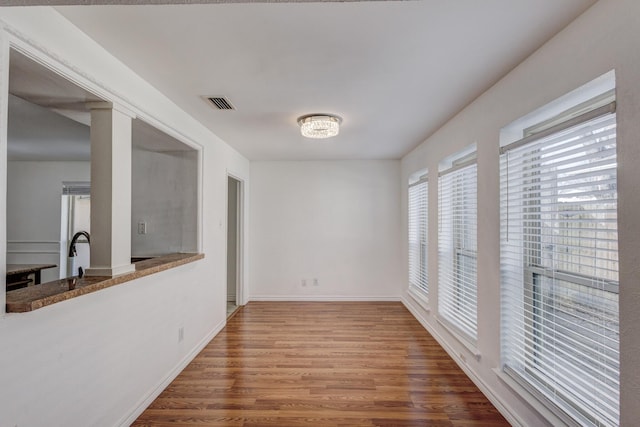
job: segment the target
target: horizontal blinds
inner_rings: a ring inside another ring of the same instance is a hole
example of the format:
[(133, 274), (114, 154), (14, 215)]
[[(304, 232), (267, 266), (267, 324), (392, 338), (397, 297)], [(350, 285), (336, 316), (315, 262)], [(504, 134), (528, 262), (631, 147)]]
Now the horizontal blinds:
[(477, 303), (476, 264), (477, 242), (476, 238), (477, 220), (477, 164), (473, 163), (439, 174), (439, 236), (438, 240), (439, 274), (438, 310), (441, 316), (475, 342), (477, 335)]
[(619, 356), (616, 158), (616, 114), (606, 112), (598, 117), (589, 117), (583, 122), (553, 134), (533, 138), (506, 151), (501, 157), (501, 241), (502, 329), (503, 364), (506, 371), (518, 376), (555, 405), (583, 425), (601, 426), (619, 424)]
[(415, 183), (408, 188), (408, 206), (409, 216), (408, 220), (409, 260), (409, 282), (410, 286), (426, 295), (428, 291), (427, 260), (427, 234), (428, 214), (427, 210), (428, 190), (428, 182), (425, 178)]

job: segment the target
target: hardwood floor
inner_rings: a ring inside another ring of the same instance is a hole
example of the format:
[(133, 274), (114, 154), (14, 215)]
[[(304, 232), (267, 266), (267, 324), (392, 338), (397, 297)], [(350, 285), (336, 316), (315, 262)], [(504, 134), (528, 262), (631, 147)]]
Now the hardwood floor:
[(281, 302), (253, 302), (239, 310), (226, 326), (132, 425), (139, 426), (272, 426), (285, 427), (308, 426), (508, 426), (507, 422), (401, 303), (340, 302), (320, 303)]

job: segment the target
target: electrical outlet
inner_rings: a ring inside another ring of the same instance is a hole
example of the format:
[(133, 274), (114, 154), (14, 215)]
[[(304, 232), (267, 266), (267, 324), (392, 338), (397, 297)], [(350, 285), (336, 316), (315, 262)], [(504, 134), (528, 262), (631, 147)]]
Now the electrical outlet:
[(306, 279), (302, 279), (301, 281), (301, 285), (302, 287), (306, 287), (307, 286)]
[(313, 281), (313, 285), (315, 286), (319, 286), (319, 280), (316, 278), (314, 278)]
[(184, 327), (180, 327), (178, 330), (178, 342), (182, 342), (184, 338)]
[(143, 234), (147, 234), (147, 223), (143, 221), (139, 222), (138, 223), (138, 234), (145, 235)]

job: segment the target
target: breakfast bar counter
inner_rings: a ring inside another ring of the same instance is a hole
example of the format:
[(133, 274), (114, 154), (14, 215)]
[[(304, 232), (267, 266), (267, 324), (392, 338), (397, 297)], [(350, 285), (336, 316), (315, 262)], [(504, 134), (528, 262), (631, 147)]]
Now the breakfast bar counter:
[(99, 276), (72, 277), (6, 292), (6, 313), (28, 312), (53, 304), (110, 287), (199, 260), (204, 258), (204, 254), (198, 253), (177, 253), (147, 259), (135, 263), (135, 271), (112, 277)]

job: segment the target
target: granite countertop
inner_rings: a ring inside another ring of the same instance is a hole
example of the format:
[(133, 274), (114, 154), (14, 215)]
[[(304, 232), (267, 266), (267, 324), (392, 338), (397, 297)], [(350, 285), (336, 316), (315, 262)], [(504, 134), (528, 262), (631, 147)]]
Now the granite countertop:
[(77, 277), (72, 277), (6, 292), (6, 313), (28, 312), (53, 304), (133, 280), (182, 265), (196, 261), (204, 258), (204, 254), (194, 253), (177, 253), (135, 262), (136, 271), (112, 277), (105, 276)]

